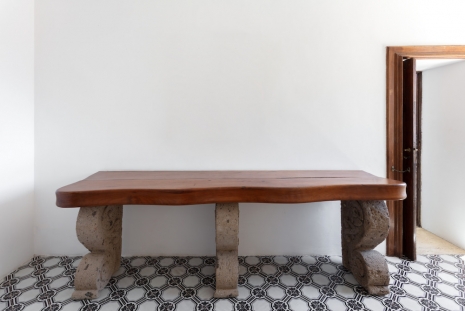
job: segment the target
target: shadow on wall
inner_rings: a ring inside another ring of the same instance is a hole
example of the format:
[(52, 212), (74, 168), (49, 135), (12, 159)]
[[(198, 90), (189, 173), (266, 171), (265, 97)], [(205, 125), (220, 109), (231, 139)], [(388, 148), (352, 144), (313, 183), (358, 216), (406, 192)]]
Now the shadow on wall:
[[(297, 204), (272, 204), (240, 203), (239, 240), (239, 254), (243, 256), (250, 255), (329, 255), (341, 255), (340, 234), (341, 230), (340, 215), (340, 201)], [(203, 205), (173, 206), (125, 206), (123, 213), (123, 256), (137, 254), (143, 255), (198, 256), (215, 256), (215, 204), (205, 204)], [(309, 242), (309, 238), (315, 240)], [(338, 243), (332, 243), (335, 239)], [(300, 216), (296, 218), (295, 213)]]
[(20, 192), (14, 196), (6, 196), (3, 191), (0, 200), (0, 212), (2, 216), (0, 219), (0, 279), (9, 273), (16, 269), (19, 265), (28, 261), (33, 257), (33, 226), (34, 228), (33, 204), (34, 194), (32, 186), (28, 191)]

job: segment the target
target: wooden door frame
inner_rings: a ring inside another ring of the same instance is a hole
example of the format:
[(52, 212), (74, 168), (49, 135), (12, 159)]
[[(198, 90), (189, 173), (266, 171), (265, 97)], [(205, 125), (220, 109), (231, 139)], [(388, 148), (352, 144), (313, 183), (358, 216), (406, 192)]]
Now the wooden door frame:
[[(386, 64), (387, 65), (386, 78), (387, 128), (387, 177), (393, 179), (402, 180), (402, 173), (390, 171), (393, 165), (399, 171), (403, 170), (402, 129), (402, 109), (403, 95), (402, 91), (403, 79), (403, 66), (402, 62), (404, 58), (429, 59), (465, 58), (465, 45), (458, 46), (445, 45), (441, 46), (393, 46), (387, 47)], [(402, 208), (402, 201), (388, 201), (387, 203), (390, 216), (390, 230), (386, 242), (386, 254), (389, 256), (395, 256), (399, 257), (403, 255), (402, 235), (403, 233)]]
[(416, 177), (417, 187), (416, 192), (417, 196), (416, 209), (417, 207), (416, 214), (416, 226), (421, 228), (421, 183), (422, 177), (421, 179), (422, 149), (422, 96), (423, 92), (422, 87), (423, 84), (422, 71), (417, 71), (417, 116), (417, 147), (419, 151), (417, 154), (417, 179)]

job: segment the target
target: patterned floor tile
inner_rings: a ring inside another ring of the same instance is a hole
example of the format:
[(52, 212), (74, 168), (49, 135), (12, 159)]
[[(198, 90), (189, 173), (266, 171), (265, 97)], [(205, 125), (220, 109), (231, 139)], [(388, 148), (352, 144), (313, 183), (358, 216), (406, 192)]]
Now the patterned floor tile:
[(14, 271), (0, 282), (0, 310), (13, 311), (137, 311), (153, 310), (162, 311), (260, 311), (290, 311), (329, 310), (368, 311), (408, 310), (412, 311), (453, 310), (465, 311), (465, 258), (458, 255), (426, 255), (415, 262), (393, 257), (387, 257), (390, 274), (390, 294), (386, 296), (370, 296), (355, 280), (352, 274), (343, 267), (340, 257), (316, 256), (262, 256), (240, 257), (239, 297), (228, 299), (214, 299), (216, 258), (212, 257), (131, 257), (122, 259), (121, 267), (95, 301), (71, 301), (75, 271), (82, 257), (35, 257), (27, 264)]

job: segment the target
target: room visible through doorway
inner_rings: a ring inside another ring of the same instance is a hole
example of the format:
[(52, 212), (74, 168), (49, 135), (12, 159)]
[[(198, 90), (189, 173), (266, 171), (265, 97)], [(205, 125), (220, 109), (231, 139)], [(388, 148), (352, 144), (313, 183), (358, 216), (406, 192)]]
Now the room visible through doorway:
[[(416, 61), (427, 59), (465, 59), (465, 46), (405, 46), (403, 47), (387, 47), (387, 54), (387, 177), (404, 181), (407, 185), (407, 199), (402, 202), (388, 202), (389, 210), (391, 217), (391, 224), (390, 233), (387, 239), (387, 254), (393, 256), (404, 256), (415, 261), (416, 255), (416, 230), (418, 205), (422, 199), (418, 188), (421, 184), (422, 173), (421, 160), (421, 130), (420, 117), (421, 110), (418, 106), (417, 97), (417, 84)], [(437, 163), (439, 167), (443, 163)]]

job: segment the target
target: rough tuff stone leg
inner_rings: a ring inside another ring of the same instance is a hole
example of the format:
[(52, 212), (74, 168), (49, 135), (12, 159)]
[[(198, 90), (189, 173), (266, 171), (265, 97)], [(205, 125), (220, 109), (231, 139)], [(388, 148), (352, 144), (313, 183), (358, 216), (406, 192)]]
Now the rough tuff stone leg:
[(216, 252), (217, 256), (216, 279), (216, 290), (214, 296), (215, 298), (219, 298), (238, 297), (238, 288), (237, 290), (239, 273), (238, 262), (238, 248), (239, 240), (238, 236), (239, 224), (239, 208), (238, 203), (228, 203), (226, 204), (216, 204), (215, 216), (216, 218)]
[(78, 240), (91, 252), (83, 257), (77, 269), (74, 282), (75, 290), (71, 298), (75, 300), (88, 299), (94, 299), (98, 297), (99, 291), (105, 287), (114, 272), (119, 269), (121, 258), (122, 208), (121, 204), (112, 206), (86, 207), (80, 209), (77, 220), (76, 229)]
[(387, 237), (389, 229), (389, 216), (385, 201), (341, 201), (342, 240), (342, 253), (343, 265), (351, 271), (358, 282), (372, 295), (385, 295), (389, 293), (389, 276), (387, 264), (383, 255), (373, 249)]

